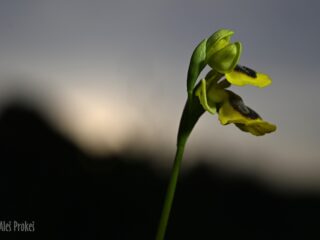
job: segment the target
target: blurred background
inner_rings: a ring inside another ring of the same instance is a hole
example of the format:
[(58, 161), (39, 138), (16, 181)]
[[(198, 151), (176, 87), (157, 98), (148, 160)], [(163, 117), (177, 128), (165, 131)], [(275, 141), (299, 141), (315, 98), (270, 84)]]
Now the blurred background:
[(316, 219), (320, 212), (320, 129), (317, 125), (320, 115), (318, 90), (320, 86), (318, 79), (320, 30), (319, 2), (314, 0), (299, 1), (207, 0), (191, 1), (103, 0), (27, 0), (0, 0), (0, 143), (1, 181), (0, 220), (36, 220), (36, 232), (48, 239), (58, 239), (70, 237), (101, 239), (153, 239), (175, 151), (175, 140), (181, 113), (186, 99), (186, 75), (191, 54), (198, 43), (220, 28), (229, 28), (236, 31), (232, 41), (242, 41), (243, 51), (240, 63), (271, 76), (274, 83), (266, 89), (232, 87), (233, 91), (242, 96), (246, 104), (255, 110), (266, 120), (278, 125), (277, 132), (257, 138), (240, 131), (234, 126), (221, 126), (216, 116), (205, 113), (196, 126), (187, 144), (181, 177), (169, 227), (168, 239), (233, 239), (242, 236), (254, 239), (286, 238), (319, 234)]

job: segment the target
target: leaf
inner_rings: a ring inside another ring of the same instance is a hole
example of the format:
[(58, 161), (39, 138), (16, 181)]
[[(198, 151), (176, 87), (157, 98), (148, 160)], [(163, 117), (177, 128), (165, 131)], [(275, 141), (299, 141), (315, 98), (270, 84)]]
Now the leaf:
[(202, 70), (205, 68), (206, 64), (206, 45), (207, 39), (204, 39), (195, 49), (192, 55), (189, 66), (187, 80), (187, 86), (188, 98), (190, 98), (191, 97), (193, 92), (194, 86)]

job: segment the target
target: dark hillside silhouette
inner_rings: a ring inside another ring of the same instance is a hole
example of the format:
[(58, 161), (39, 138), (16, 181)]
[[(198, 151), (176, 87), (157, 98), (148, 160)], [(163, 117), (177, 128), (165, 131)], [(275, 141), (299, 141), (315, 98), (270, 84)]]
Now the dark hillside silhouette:
[[(18, 103), (13, 103), (0, 113), (0, 192), (0, 220), (35, 221), (36, 233), (28, 233), (32, 238), (47, 239), (154, 239), (157, 224), (167, 182), (167, 173), (159, 173), (147, 163), (146, 156), (127, 157), (125, 152), (118, 156), (110, 156), (98, 159), (88, 156), (48, 124), (35, 110)], [(198, 165), (180, 179), (168, 231), (167, 239), (300, 239), (320, 239), (320, 198), (315, 195), (290, 195), (270, 190), (252, 179), (209, 167), (199, 161)], [(27, 234), (22, 232), (21, 238), (25, 239)], [(13, 236), (12, 232), (3, 236)]]

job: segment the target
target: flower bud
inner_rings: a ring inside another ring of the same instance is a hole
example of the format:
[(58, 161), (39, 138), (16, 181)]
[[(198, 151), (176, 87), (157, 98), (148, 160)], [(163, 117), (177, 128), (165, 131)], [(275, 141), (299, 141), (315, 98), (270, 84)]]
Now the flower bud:
[(207, 39), (206, 46), (206, 56), (207, 60), (210, 59), (213, 54), (225, 47), (230, 43), (230, 39), (231, 37), (234, 33), (233, 31), (226, 29), (220, 29), (214, 33)]
[(235, 42), (237, 43), (229, 44), (223, 48), (211, 55), (207, 60), (208, 65), (220, 73), (226, 73), (230, 72), (234, 69), (238, 62), (241, 54), (242, 46), (240, 42)]

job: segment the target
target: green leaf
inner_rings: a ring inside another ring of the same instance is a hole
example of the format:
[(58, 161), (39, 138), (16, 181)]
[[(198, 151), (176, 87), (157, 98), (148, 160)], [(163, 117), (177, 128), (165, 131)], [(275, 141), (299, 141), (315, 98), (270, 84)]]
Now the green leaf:
[(194, 86), (202, 70), (205, 68), (206, 64), (206, 45), (207, 39), (204, 39), (195, 49), (192, 55), (189, 66), (187, 80), (187, 86), (188, 98), (192, 97)]

